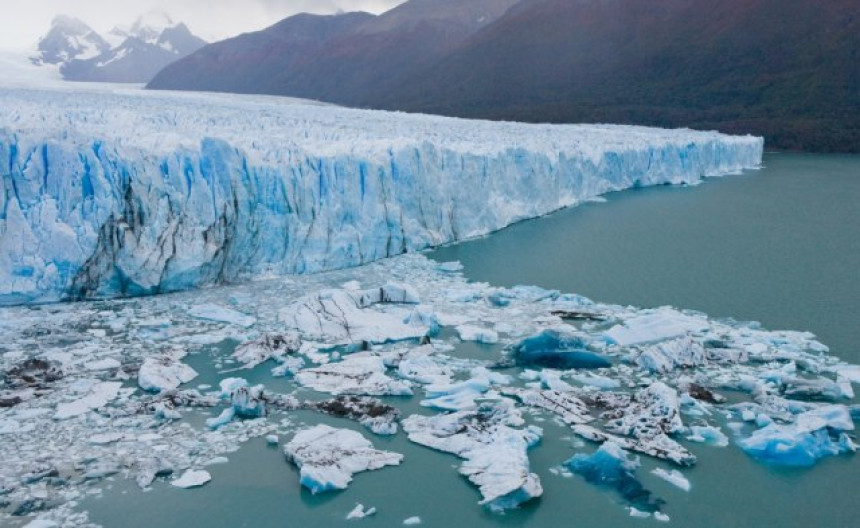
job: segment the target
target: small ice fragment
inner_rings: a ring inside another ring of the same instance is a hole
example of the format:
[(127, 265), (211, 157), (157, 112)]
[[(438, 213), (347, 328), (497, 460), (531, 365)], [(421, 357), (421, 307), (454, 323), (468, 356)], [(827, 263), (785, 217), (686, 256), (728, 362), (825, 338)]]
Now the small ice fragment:
[(78, 400), (68, 403), (61, 403), (57, 405), (56, 411), (54, 418), (58, 420), (62, 420), (82, 415), (90, 411), (103, 407), (117, 396), (122, 383), (118, 382), (105, 382), (96, 384), (88, 395)]
[(50, 520), (44, 519), (36, 519), (23, 526), (23, 528), (57, 528), (59, 525), (55, 522)]
[(447, 273), (455, 273), (463, 270), (464, 268), (463, 264), (459, 261), (450, 261), (441, 263), (436, 267), (439, 271)]
[(232, 324), (243, 327), (250, 327), (256, 323), (256, 318), (225, 307), (213, 304), (202, 304), (193, 306), (188, 310), (188, 314), (195, 318), (217, 322)]
[(689, 491), (691, 487), (689, 480), (678, 470), (666, 470), (662, 468), (656, 468), (650, 472), (656, 476), (668, 482), (685, 491)]
[(376, 508), (372, 507), (365, 509), (363, 504), (358, 503), (353, 510), (350, 511), (346, 518), (347, 520), (358, 519), (364, 518), (376, 514)]
[(644, 512), (639, 510), (634, 507), (629, 507), (630, 515), (631, 517), (638, 518), (647, 518), (651, 516), (651, 513), (648, 512)]
[(499, 338), (498, 333), (492, 330), (471, 325), (461, 325), (456, 328), (460, 339), (463, 341), (470, 341), (487, 344), (494, 344), (498, 342)]
[(211, 480), (211, 475), (206, 470), (197, 470), (189, 469), (179, 478), (174, 481), (170, 484), (176, 487), (185, 489), (203, 486)]
[(404, 520), (403, 523), (405, 525), (417, 525), (422, 523), (421, 518), (417, 516), (413, 516)]
[(267, 444), (272, 445), (276, 445), (279, 443), (279, 439), (277, 435), (268, 435), (267, 437), (266, 435), (266, 440)]

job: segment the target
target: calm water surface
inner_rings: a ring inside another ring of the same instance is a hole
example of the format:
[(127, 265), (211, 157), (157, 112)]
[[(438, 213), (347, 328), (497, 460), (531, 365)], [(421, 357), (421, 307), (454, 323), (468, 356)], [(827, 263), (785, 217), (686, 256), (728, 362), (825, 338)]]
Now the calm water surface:
[[(811, 330), (839, 356), (860, 364), (860, 157), (773, 154), (765, 157), (765, 169), (714, 181), (695, 188), (662, 187), (614, 194), (606, 204), (591, 204), (518, 225), (485, 238), (437, 250), (430, 255), (439, 260), (462, 260), (468, 278), (500, 285), (533, 284), (583, 294), (601, 301), (647, 306), (669, 304), (723, 316), (761, 321), (765, 327)], [(143, 494), (131, 483), (118, 481), (100, 498), (84, 502), (93, 520), (110, 527), (317, 527), (342, 525), (356, 502), (379, 508), (377, 516), (348, 523), (372, 526), (397, 526), (407, 517), (419, 515), (423, 526), (636, 527), (655, 525), (657, 521), (630, 518), (614, 496), (578, 479), (560, 477), (548, 471), (574, 454), (569, 431), (544, 421), (545, 441), (530, 454), (534, 470), (540, 475), (545, 492), (543, 498), (505, 516), (491, 515), (478, 505), (479, 492), (456, 473), (457, 458), (411, 444), (402, 433), (392, 438), (371, 437), (376, 446), (405, 454), (402, 466), (357, 475), (349, 490), (315, 497), (299, 487), (298, 472), (260, 438), (229, 456), (230, 464), (209, 467), (213, 481), (198, 490), (177, 490), (162, 482)], [(773, 468), (754, 462), (734, 446), (720, 449), (692, 443), (689, 447), (700, 459), (696, 467), (685, 473), (694, 485), (688, 494), (647, 474), (657, 464), (644, 458), (639, 477), (663, 501), (673, 527), (764, 527), (775, 526), (854, 527), (860, 522), (860, 457), (830, 458), (810, 469)], [(422, 411), (416, 399), (393, 399), (406, 415)], [(363, 431), (357, 424), (302, 414), (295, 420), (322, 421)], [(263, 368), (249, 381), (282, 390)], [(205, 379), (207, 358), (198, 357), (194, 365)], [(473, 345), (465, 345), (462, 354), (474, 355)]]

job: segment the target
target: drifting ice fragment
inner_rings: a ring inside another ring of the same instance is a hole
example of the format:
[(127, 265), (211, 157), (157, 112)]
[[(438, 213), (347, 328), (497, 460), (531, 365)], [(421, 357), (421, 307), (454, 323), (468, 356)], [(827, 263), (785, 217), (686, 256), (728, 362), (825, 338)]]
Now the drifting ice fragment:
[(578, 336), (566, 334), (556, 330), (547, 329), (516, 344), (511, 347), (513, 358), (519, 365), (563, 369), (579, 368), (592, 369), (611, 367), (611, 363), (607, 358), (589, 351), (585, 340)]
[(386, 368), (381, 357), (365, 355), (363, 356), (349, 356), (341, 362), (331, 363), (317, 367), (305, 369), (296, 374), (295, 378), (301, 384), (321, 392), (325, 392), (335, 395), (346, 394), (379, 396), (388, 395), (412, 395), (411, 384), (407, 381), (396, 380), (386, 375)]
[(662, 468), (655, 468), (650, 472), (654, 475), (664, 480), (685, 491), (689, 491), (691, 489), (691, 485), (688, 479), (678, 470), (666, 470)]
[[(429, 327), (403, 323), (402, 318), (379, 310), (369, 309), (372, 305), (381, 302), (385, 295), (398, 295), (397, 299), (411, 300), (414, 294), (408, 290), (387, 292), (383, 289), (354, 292), (343, 290), (327, 290), (304, 297), (280, 311), (280, 318), (288, 328), (297, 330), (304, 338), (334, 344), (349, 344), (365, 342), (371, 344), (379, 344), (423, 337), (428, 333)], [(367, 292), (376, 292), (381, 295), (372, 294)]]
[(755, 431), (748, 437), (738, 442), (742, 449), (757, 459), (776, 464), (794, 466), (811, 466), (820, 458), (856, 451), (856, 447), (844, 431), (852, 431), (854, 427), (848, 408), (842, 405), (829, 405), (805, 412), (797, 416), (794, 424), (783, 424), (773, 423)]
[(487, 344), (494, 344), (498, 342), (499, 338), (498, 333), (492, 330), (471, 325), (461, 325), (456, 328), (460, 339), (463, 341), (472, 341)]
[(118, 382), (103, 382), (95, 385), (87, 396), (69, 403), (62, 403), (58, 404), (54, 416), (55, 419), (62, 420), (79, 416), (93, 410), (103, 407), (108, 403), (117, 397), (122, 383)]
[(513, 428), (522, 424), (522, 418), (514, 407), (500, 403), (484, 404), (479, 409), (434, 416), (412, 415), (403, 421), (403, 428), (411, 441), (435, 449), (454, 454), (464, 459), (459, 471), (479, 488), (483, 497), (481, 503), (496, 511), (514, 508), (523, 503), (542, 494), (539, 477), (529, 471), (528, 449), (538, 443), (542, 435), (542, 430), (533, 426), (523, 429)]
[(206, 470), (187, 470), (181, 477), (171, 482), (171, 485), (184, 489), (198, 487), (202, 486), (211, 480), (211, 475)]
[(188, 311), (189, 315), (196, 318), (217, 322), (232, 324), (243, 327), (250, 327), (256, 323), (256, 318), (222, 306), (213, 304), (202, 304), (192, 306)]
[(360, 519), (376, 514), (376, 508), (372, 507), (365, 509), (363, 505), (359, 503), (360, 504), (356, 504), (355, 508), (349, 512), (346, 518), (347, 520)]
[(139, 370), (138, 377), (138, 384), (143, 390), (153, 392), (161, 392), (174, 390), (178, 388), (181, 384), (189, 382), (199, 375), (193, 368), (175, 359), (168, 357), (151, 357), (145, 359)]
[(345, 489), (351, 480), (353, 475), (360, 472), (379, 469), (386, 466), (400, 464), (404, 456), (397, 453), (376, 450), (371, 443), (358, 433), (347, 429), (337, 429), (324, 425), (317, 426), (299, 431), (284, 449), (287, 458), (300, 468), (301, 484), (314, 494), (337, 489)]
[(663, 501), (659, 500), (652, 500), (650, 491), (646, 490), (640, 482), (635, 478), (634, 473), (640, 464), (637, 458), (628, 458), (628, 453), (618, 445), (612, 442), (606, 442), (596, 451), (590, 455), (578, 454), (565, 463), (571, 471), (583, 476), (590, 483), (610, 488), (616, 491), (627, 503), (638, 511), (651, 513), (658, 512)]
[(609, 329), (605, 334), (611, 341), (621, 346), (627, 346), (655, 342), (683, 336), (689, 333), (703, 331), (709, 327), (707, 321), (697, 318), (685, 315), (671, 308), (660, 308), (652, 313), (644, 315), (639, 315), (626, 320), (623, 324), (617, 325)]

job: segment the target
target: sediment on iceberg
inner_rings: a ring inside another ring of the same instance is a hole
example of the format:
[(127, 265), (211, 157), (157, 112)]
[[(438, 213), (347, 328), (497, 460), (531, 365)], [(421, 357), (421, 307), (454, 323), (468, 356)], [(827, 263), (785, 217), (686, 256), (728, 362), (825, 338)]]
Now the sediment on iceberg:
[(520, 220), (537, 217), (609, 192), (640, 186), (690, 183), (760, 165), (763, 146), (762, 138), (726, 136), (718, 133), (603, 125), (534, 125), (477, 121), (321, 106), (287, 99), (72, 89), (49, 91), (0, 89), (0, 305), (153, 294), (187, 289), (266, 274), (298, 274), (355, 266), (382, 258), (490, 233)]

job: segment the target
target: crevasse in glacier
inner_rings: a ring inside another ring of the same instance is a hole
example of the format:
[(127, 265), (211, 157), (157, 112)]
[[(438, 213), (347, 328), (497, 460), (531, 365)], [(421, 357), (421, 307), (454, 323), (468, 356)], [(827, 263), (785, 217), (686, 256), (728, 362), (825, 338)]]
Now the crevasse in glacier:
[(181, 290), (261, 274), (305, 273), (353, 266), (385, 257), (488, 233), (523, 219), (539, 216), (611, 191), (646, 185), (686, 183), (759, 165), (764, 142), (759, 138), (726, 136), (717, 133), (602, 125), (524, 125), (338, 108), (279, 98), (66, 88), (53, 90), (0, 89), (0, 305), (144, 294)]

